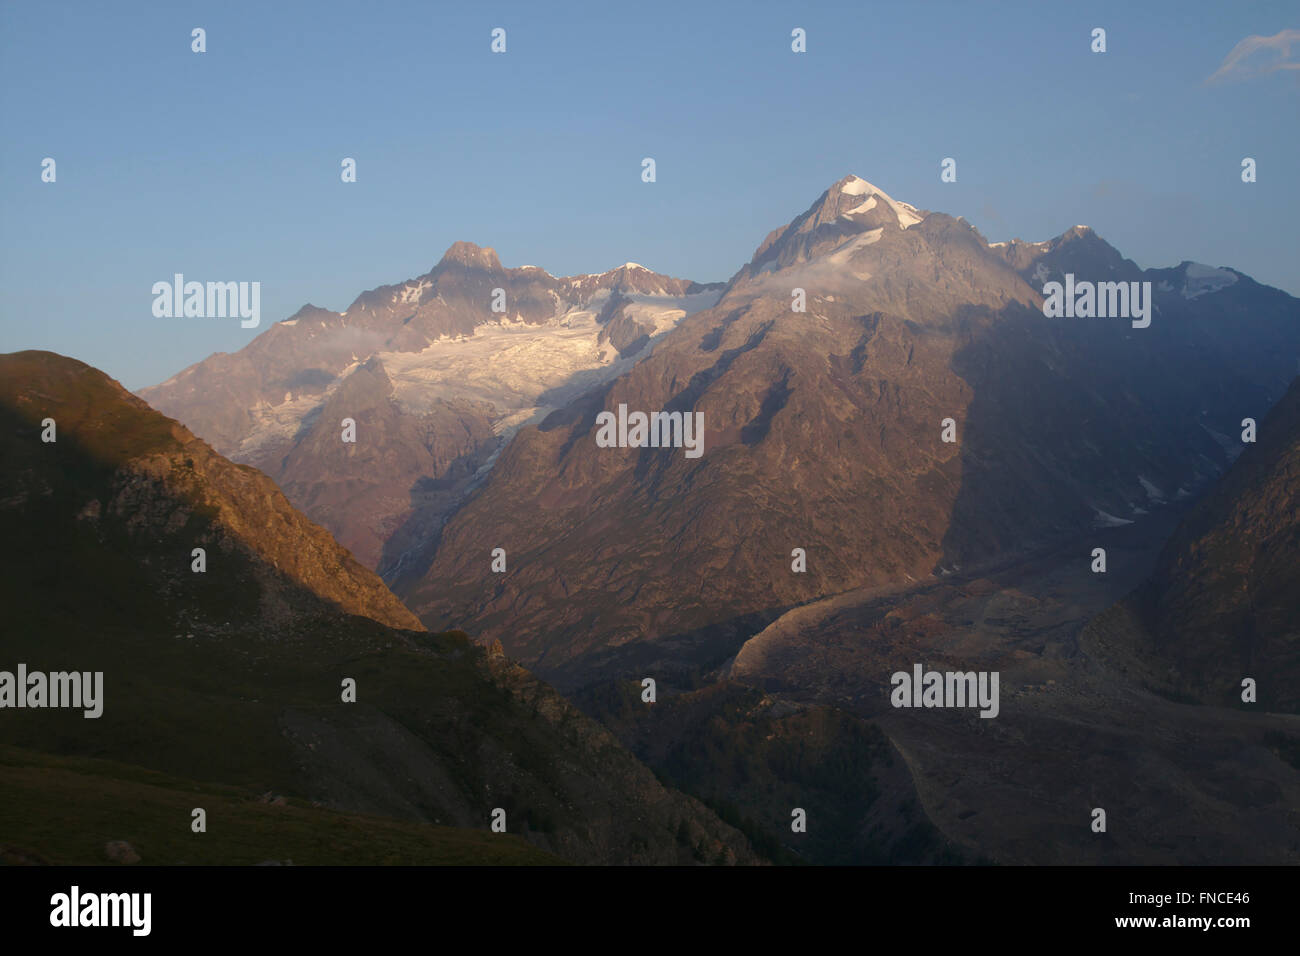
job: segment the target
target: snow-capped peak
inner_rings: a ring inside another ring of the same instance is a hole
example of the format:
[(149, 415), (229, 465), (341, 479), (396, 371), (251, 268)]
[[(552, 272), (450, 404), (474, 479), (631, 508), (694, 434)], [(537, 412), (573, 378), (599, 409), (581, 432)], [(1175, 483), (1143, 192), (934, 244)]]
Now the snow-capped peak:
[(862, 195), (872, 193), (881, 193), (883, 192), (870, 183), (856, 176), (849, 176), (840, 188), (841, 192), (847, 195)]
[(868, 212), (875, 208), (877, 198), (889, 206), (894, 213), (901, 228), (906, 229), (922, 221), (923, 217), (915, 207), (907, 203), (895, 200), (882, 190), (863, 179), (851, 174), (837, 185), (840, 193), (847, 196), (860, 196), (865, 197), (861, 203), (844, 214), (850, 216)]

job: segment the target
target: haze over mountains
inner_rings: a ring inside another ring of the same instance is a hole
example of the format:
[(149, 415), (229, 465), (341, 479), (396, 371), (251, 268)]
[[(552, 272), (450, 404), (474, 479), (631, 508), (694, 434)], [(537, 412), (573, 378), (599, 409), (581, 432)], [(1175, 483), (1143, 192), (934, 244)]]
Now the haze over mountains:
[[(990, 243), (963, 219), (914, 207), (851, 175), (766, 239), (726, 284), (703, 285), (634, 266), (568, 279), (500, 264), (492, 250), (457, 242), (427, 275), (362, 294), (342, 315), (307, 307), (233, 355), (217, 355), (140, 394), (236, 459), (266, 471), (291, 500), (383, 578), (429, 630), (463, 629), (565, 690), (663, 778), (706, 800), (771, 857), (833, 862), (1294, 862), (1298, 740), (1275, 710), (1294, 710), (1294, 695), (1272, 683), (1257, 707), (1227, 710), (1248, 671), (1288, 676), (1295, 670), (1296, 434), (1288, 390), (1300, 355), (1300, 302), (1231, 268), (1191, 263), (1144, 271), (1084, 225), (1046, 241)], [(961, 713), (905, 713), (888, 708), (888, 675), (921, 664), (1002, 672), (1005, 701), (989, 728)], [(703, 415), (703, 456), (672, 447), (606, 448), (596, 441), (598, 415), (621, 408)], [(1047, 318), (1043, 309), (1046, 282), (1151, 283), (1150, 326), (1135, 328), (1129, 317)], [(792, 841), (782, 806), (803, 793), (844, 837)], [(1073, 815), (1096, 803), (1120, 809), (1131, 823), (1115, 840), (1098, 841)], [(647, 712), (628, 681), (656, 678), (666, 699)], [(1259, 785), (1228, 807), (1220, 797), (1243, 778)], [(728, 853), (742, 860), (743, 846), (699, 822)], [(1261, 423), (1257, 448), (1240, 440), (1244, 418)], [(1110, 554), (1105, 574), (1089, 569), (1096, 546)], [(343, 420), (356, 422), (356, 443), (340, 440)]]
[[(855, 176), (847, 176), (787, 226), (775, 229), (724, 288), (673, 279), (630, 264), (601, 274), (556, 279), (537, 267), (503, 268), (492, 250), (457, 242), (426, 276), (363, 294), (340, 316), (308, 306), (234, 355), (217, 355), (140, 394), (232, 455), (271, 474), (294, 502), (387, 579), (429, 626), (467, 626), (562, 684), (621, 673), (623, 658), (676, 666), (716, 666), (764, 622), (792, 604), (854, 588), (912, 581), (1141, 516), (1164, 502), (1195, 496), (1233, 459), (1240, 418), (1262, 415), (1287, 385), (1300, 350), (1295, 299), (1235, 271), (1191, 263), (1143, 271), (1083, 225), (1047, 242), (990, 244), (964, 220), (916, 209)], [(600, 449), (593, 438), (596, 413), (618, 407), (703, 412), (706, 454), (695, 462), (665, 449)], [(1150, 281), (1154, 300), (1151, 327), (1137, 330), (1123, 319), (1046, 319), (1041, 287), (1068, 274), (1092, 281)], [(355, 419), (361, 438), (353, 445), (339, 441), (342, 419)], [(488, 555), (505, 547), (510, 572), (492, 575)], [(791, 550), (807, 550), (807, 574), (791, 573)], [(941, 421), (955, 419), (958, 441), (941, 442)], [(506, 316), (490, 311), (495, 289), (505, 290)], [(806, 312), (791, 309), (794, 289), (804, 289)]]
[[(961, 874), (888, 873), (861, 898), (895, 927), (957, 937), (1048, 912), (1071, 938), (1125, 927), (1265, 926), (1275, 877), (1300, 863), (1300, 184), (1298, 4), (1119, 7), (1085, 19), (1067, 5), (645, 6), (427, 5), (223, 5), (192, 18), (82, 3), (71, 20), (32, 3), (0, 7), (0, 71), (19, 94), (3, 98), (0, 354), (0, 876), (12, 865), (5, 929), (99, 925), (95, 937), (188, 933), (214, 916), (238, 944), (268, 921), (296, 942), (403, 928), (514, 927), (590, 925), (592, 908), (642, 938), (675, 907), (599, 874), (601, 892), (553, 904), (549, 886), (479, 893), (487, 921), (463, 906), (465, 879), (406, 866), (972, 867), (962, 892), (918, 893), (913, 880), (963, 881)], [(1234, 867), (1226, 880), (1167, 879), (1153, 867)]]

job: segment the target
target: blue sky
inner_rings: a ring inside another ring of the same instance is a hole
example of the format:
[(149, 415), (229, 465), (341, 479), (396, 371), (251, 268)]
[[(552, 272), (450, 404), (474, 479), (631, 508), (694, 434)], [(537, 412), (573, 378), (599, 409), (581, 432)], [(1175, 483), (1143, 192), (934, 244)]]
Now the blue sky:
[[(1300, 69), (1259, 69), (1282, 54), (1274, 48), (1251, 55), (1224, 80), (1206, 83), (1242, 39), (1300, 27), (1298, 3), (907, 3), (281, 3), (35, 4), (4, 1), (0, 13), (0, 351), (46, 347), (97, 365), (132, 389), (158, 382), (215, 351), (234, 351), (306, 302), (341, 311), (363, 290), (423, 274), (456, 239), (493, 246), (506, 266), (536, 264), (557, 275), (601, 271), (631, 259), (665, 273), (708, 281), (730, 277), (769, 232), (806, 209), (829, 184), (851, 171), (913, 205), (965, 216), (991, 239), (1044, 239), (1084, 222), (1145, 268), (1191, 259), (1238, 269), (1300, 295), (1296, 232), (1300, 214)], [(262, 282), (262, 327), (242, 330), (237, 319), (155, 319), (151, 286), (177, 272), (198, 280)], [(940, 183), (939, 162), (950, 155), (958, 162), (958, 182)], [(1258, 160), (1258, 183), (1239, 181), (1243, 156)], [(357, 159), (357, 184), (340, 182), (341, 158)], [(507, 29), (507, 53), (489, 52), (492, 28)], [(1092, 28), (1107, 29), (1107, 53), (1089, 51)], [(808, 53), (790, 52), (792, 28), (806, 29)], [(207, 29), (207, 53), (190, 52), (193, 27)], [(657, 183), (641, 182), (641, 159), (656, 158)], [(41, 183), (41, 160), (57, 160), (57, 183)]]

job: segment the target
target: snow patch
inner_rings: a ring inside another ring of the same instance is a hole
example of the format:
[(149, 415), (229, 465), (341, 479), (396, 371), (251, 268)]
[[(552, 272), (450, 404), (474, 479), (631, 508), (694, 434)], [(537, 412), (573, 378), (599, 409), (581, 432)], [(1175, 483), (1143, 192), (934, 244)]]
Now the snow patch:
[[(264, 446), (278, 442), (288, 442), (297, 434), (304, 421), (312, 412), (323, 404), (324, 396), (300, 394), (295, 400), (290, 392), (286, 392), (282, 403), (273, 407), (263, 400), (248, 410), (253, 424), (234, 458), (240, 461), (247, 461), (256, 457), (256, 453)], [(332, 392), (344, 376), (340, 375), (326, 391), (326, 396)]]
[(837, 265), (842, 264), (850, 259), (861, 249), (878, 241), (883, 233), (883, 227), (878, 227), (860, 234), (839, 247), (827, 257), (827, 262)]
[(851, 210), (849, 214), (864, 212), (874, 207), (874, 199), (878, 198), (891, 208), (895, 215), (901, 228), (906, 229), (922, 221), (922, 217), (917, 209), (909, 204), (896, 201), (877, 187), (855, 176), (850, 178), (840, 189), (841, 194), (850, 196), (867, 195), (871, 197)]
[(1188, 264), (1185, 270), (1185, 282), (1182, 294), (1187, 299), (1192, 299), (1202, 295), (1214, 292), (1232, 285), (1237, 281), (1237, 276), (1230, 271), (1193, 262)]
[(635, 294), (625, 296), (629, 303), (625, 308), (629, 317), (642, 324), (650, 324), (654, 327), (653, 337), (676, 326), (682, 317), (713, 307), (721, 296), (720, 290), (680, 296), (658, 296)]
[(1163, 503), (1164, 499), (1163, 492), (1156, 486), (1143, 476), (1139, 475), (1139, 481), (1148, 497), (1149, 500), (1156, 503)]
[(1241, 442), (1235, 442), (1232, 438), (1201, 423), (1200, 426), (1230, 455), (1234, 456), (1240, 454), (1242, 450)]
[(915, 207), (907, 203), (893, 200), (886, 196), (885, 201), (892, 206), (898, 218), (901, 228), (906, 229), (921, 222), (923, 218)]
[(1096, 523), (1098, 527), (1118, 527), (1135, 523), (1132, 520), (1120, 518), (1099, 509), (1093, 508), (1096, 518)]
[(418, 303), (424, 291), (432, 287), (432, 282), (426, 279), (413, 286), (409, 284), (402, 287), (401, 291), (393, 296), (393, 302), (396, 303), (400, 301), (403, 304), (409, 304)]

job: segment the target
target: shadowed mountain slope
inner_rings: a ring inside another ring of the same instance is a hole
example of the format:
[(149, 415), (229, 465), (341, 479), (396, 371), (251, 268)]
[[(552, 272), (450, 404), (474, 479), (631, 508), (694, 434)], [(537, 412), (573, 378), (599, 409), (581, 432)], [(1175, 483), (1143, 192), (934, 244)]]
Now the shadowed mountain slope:
[[(188, 862), (230, 862), (232, 828), (266, 823), (239, 810), (239, 803), (271, 790), (336, 811), (487, 831), (493, 810), (505, 810), (507, 830), (551, 853), (580, 862), (749, 862), (755, 859), (744, 837), (697, 802), (665, 787), (609, 734), (527, 672), (457, 633), (427, 634), (373, 574), (362, 568), (323, 531), (294, 511), (264, 475), (226, 460), (90, 366), (49, 353), (27, 352), (0, 357), (0, 531), (7, 546), (0, 553), (0, 670), (103, 672), (103, 716), (87, 720), (80, 710), (33, 708), (5, 710), (0, 743), (56, 758), (97, 757), (232, 791), (209, 807), (209, 833), (222, 832), (209, 858), (198, 843)], [(21, 756), (0, 770), (27, 799), (38, 799), (42, 783), (24, 768), (38, 758)], [(189, 833), (186, 816), (148, 823), (147, 832)], [(443, 845), (433, 833), (427, 863), (477, 840)], [(30, 846), (22, 829), (0, 834), (2, 844)], [(206, 548), (206, 571), (191, 571), (194, 547)], [(375, 839), (391, 842), (399, 830), (375, 823)], [(43, 420), (54, 418), (57, 441), (42, 442)], [(50, 798), (75, 803), (74, 796), (51, 783)], [(140, 798), (168, 806), (166, 794), (139, 792)], [(365, 828), (364, 820), (337, 818), (340, 826)], [(355, 682), (355, 702), (343, 702), (348, 680)], [(76, 770), (54, 760), (50, 774)], [(351, 862), (342, 846), (331, 862)], [(115, 799), (135, 792), (124, 781)], [(503, 858), (520, 853), (503, 843)]]
[(1149, 580), (1097, 623), (1092, 632), (1101, 645), (1126, 663), (1150, 685), (1165, 694), (1214, 704), (1241, 706), (1242, 680), (1249, 677), (1257, 681), (1259, 709), (1300, 713), (1300, 378), (1258, 425), (1258, 436), (1211, 491), (1191, 509), (1167, 543)]

